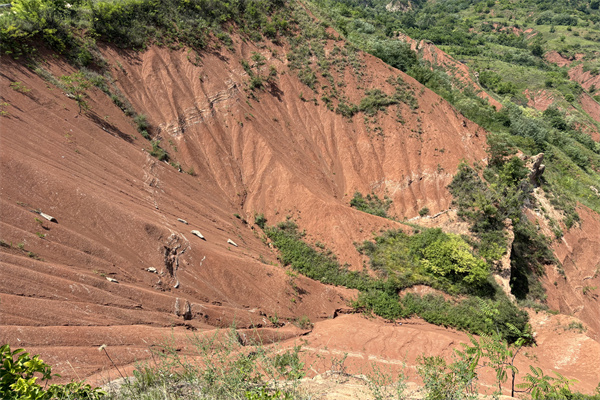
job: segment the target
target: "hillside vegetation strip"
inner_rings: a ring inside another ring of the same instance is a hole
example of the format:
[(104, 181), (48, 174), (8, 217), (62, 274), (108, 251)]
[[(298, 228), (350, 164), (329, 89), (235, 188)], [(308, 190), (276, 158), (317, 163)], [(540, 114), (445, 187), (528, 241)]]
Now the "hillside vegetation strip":
[[(279, 250), (282, 263), (310, 278), (325, 283), (360, 290), (360, 295), (353, 305), (391, 320), (417, 315), (433, 324), (456, 328), (479, 334), (500, 331), (504, 337), (511, 341), (518, 339), (509, 328), (507, 322), (523, 330), (528, 320), (527, 315), (511, 303), (499, 289), (495, 288), (489, 280), (489, 271), (485, 262), (473, 255), (464, 241), (458, 237), (444, 234), (438, 230), (432, 230), (410, 236), (397, 232), (389, 232), (381, 238), (376, 239), (376, 243), (366, 242), (362, 248), (371, 256), (373, 269), (379, 273), (374, 276), (365, 272), (350, 271), (347, 266), (341, 266), (333, 254), (316, 250), (302, 240), (303, 236), (294, 222), (288, 220), (276, 226), (268, 227), (265, 232)], [(399, 297), (399, 292), (403, 289), (421, 283), (433, 286), (454, 294), (460, 293), (479, 292), (481, 296), (468, 296), (462, 300), (446, 300), (440, 295), (428, 295), (422, 296), (411, 294)], [(380, 267), (380, 253), (390, 262)], [(492, 309), (494, 318), (487, 316)], [(414, 249), (410, 254), (409, 246)]]

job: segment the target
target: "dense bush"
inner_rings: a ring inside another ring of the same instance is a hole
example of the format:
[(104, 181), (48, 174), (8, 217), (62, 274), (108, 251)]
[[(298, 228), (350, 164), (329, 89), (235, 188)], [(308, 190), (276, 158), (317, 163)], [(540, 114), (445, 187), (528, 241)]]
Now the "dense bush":
[(327, 284), (330, 284), (363, 290), (369, 287), (371, 283), (371, 279), (366, 275), (351, 271), (346, 268), (341, 267), (337, 261), (329, 256), (317, 251), (301, 240), (302, 235), (297, 230), (297, 225), (290, 221), (280, 224), (276, 227), (270, 227), (266, 229), (266, 234), (280, 251), (282, 264), (290, 265), (293, 269), (312, 279), (320, 281)]
[(387, 95), (379, 89), (374, 89), (366, 91), (365, 96), (361, 100), (358, 107), (360, 111), (364, 112), (366, 115), (371, 116), (375, 115), (378, 111), (387, 109), (386, 108), (390, 105), (399, 103), (397, 102), (399, 101), (392, 97)]
[(512, 152), (502, 146), (502, 141), (495, 136), (490, 147), (493, 151), (489, 168), (484, 172), (485, 180), (480, 177), (477, 171), (465, 164), (461, 165), (449, 188), (454, 198), (454, 204), (458, 206), (458, 215), (472, 224), (472, 230), (479, 240), (478, 250), (480, 255), (486, 257), (491, 261), (496, 260), (503, 254), (507, 243), (503, 233), (506, 220), (510, 220), (515, 235), (511, 253), (512, 276), (511, 285), (513, 294), (522, 299), (544, 300), (544, 294), (532, 289), (536, 287), (537, 277), (543, 275), (545, 265), (556, 262), (546, 239), (542, 236), (522, 213), (522, 209), (529, 200), (529, 193), (530, 188), (523, 162), (516, 157), (502, 157)]
[(413, 65), (417, 63), (417, 58), (416, 53), (412, 50), (408, 44), (395, 40), (385, 39), (387, 40), (379, 40), (374, 43), (371, 48), (370, 51), (373, 55), (381, 59), (388, 64), (402, 71), (407, 72)]

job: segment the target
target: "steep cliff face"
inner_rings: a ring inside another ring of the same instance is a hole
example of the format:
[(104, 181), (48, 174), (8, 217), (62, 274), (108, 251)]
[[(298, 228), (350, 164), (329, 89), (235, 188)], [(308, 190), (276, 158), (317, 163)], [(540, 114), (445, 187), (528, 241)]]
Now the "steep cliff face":
[(600, 283), (600, 241), (597, 235), (600, 230), (600, 219), (598, 215), (585, 207), (578, 210), (582, 218), (581, 225), (568, 231), (554, 246), (555, 253), (562, 265), (562, 270), (549, 270), (547, 276), (547, 284), (548, 302), (550, 307), (568, 315), (573, 315), (585, 322), (588, 326), (588, 335), (597, 341), (600, 341), (600, 322), (597, 317), (600, 313), (600, 304), (598, 300)]

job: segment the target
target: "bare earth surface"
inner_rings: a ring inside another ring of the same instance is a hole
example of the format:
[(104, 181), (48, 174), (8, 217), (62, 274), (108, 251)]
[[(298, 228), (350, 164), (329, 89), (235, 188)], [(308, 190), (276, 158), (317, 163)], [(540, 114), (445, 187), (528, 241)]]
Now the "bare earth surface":
[[(383, 134), (372, 133), (358, 115), (352, 122), (301, 96), (312, 97), (311, 91), (286, 69), (284, 60), (236, 39), (236, 52), (204, 53), (199, 62), (191, 62), (187, 52), (154, 47), (143, 53), (103, 49), (117, 83), (139, 113), (147, 114), (154, 135), (184, 171), (195, 170), (193, 177), (149, 155), (150, 144), (137, 133), (133, 122), (98, 89), (89, 89), (90, 112), (79, 114), (75, 101), (19, 63), (5, 57), (1, 58), (0, 93), (10, 115), (0, 117), (0, 239), (6, 244), (0, 248), (0, 341), (41, 355), (64, 379), (92, 377), (97, 382), (117, 377), (99, 346), (106, 343), (118, 365), (131, 369), (133, 362), (149, 358), (150, 348), (168, 338), (182, 344), (190, 334), (206, 334), (235, 325), (243, 334), (256, 335), (291, 345), (302, 340), (303, 354), (320, 364), (316, 371), (327, 370), (333, 358), (348, 353), (347, 366), (358, 373), (370, 361), (387, 366), (413, 368), (419, 354), (449, 354), (467, 335), (413, 320), (396, 325), (351, 314), (333, 318), (336, 309), (344, 308), (357, 292), (287, 275), (254, 221), (255, 213), (264, 213), (270, 225), (292, 217), (307, 234), (308, 242), (321, 241), (353, 269), (360, 270), (364, 261), (353, 245), (384, 229), (403, 227), (399, 223), (359, 212), (348, 206), (354, 192), (386, 194), (393, 200), (393, 216), (412, 218), (425, 206), (434, 214), (449, 208), (451, 199), (446, 189), (461, 159), (471, 162), (485, 159), (485, 131), (456, 112), (448, 103), (410, 78), (367, 55), (363, 87), (393, 91), (386, 78), (400, 74), (415, 92), (420, 106), (414, 111), (403, 105), (404, 124), (398, 124), (393, 113), (378, 115)], [(534, 315), (539, 347), (530, 350), (536, 364), (578, 379), (580, 390), (590, 391), (600, 380), (598, 326), (590, 322), (598, 309), (597, 290), (587, 297), (558, 293), (548, 299), (587, 322), (587, 332), (561, 331), (556, 324), (566, 324), (565, 316)], [(585, 216), (580, 233), (568, 233), (558, 252), (591, 275), (597, 259), (598, 216)], [(258, 50), (280, 71), (276, 88), (257, 94), (258, 100), (247, 99), (247, 77), (239, 61)], [(45, 68), (58, 77), (74, 71), (58, 59), (47, 57)], [(317, 324), (309, 334), (290, 323), (304, 315)], [(348, 96), (357, 103), (362, 95), (353, 76), (347, 76)], [(583, 272), (572, 272), (564, 261), (567, 277), (584, 280)], [(20, 92), (10, 88), (10, 82), (20, 82), (31, 91)], [(57, 222), (46, 221), (35, 210), (51, 215)], [(190, 233), (199, 229), (205, 240)], [(597, 276), (588, 284), (598, 286)]]

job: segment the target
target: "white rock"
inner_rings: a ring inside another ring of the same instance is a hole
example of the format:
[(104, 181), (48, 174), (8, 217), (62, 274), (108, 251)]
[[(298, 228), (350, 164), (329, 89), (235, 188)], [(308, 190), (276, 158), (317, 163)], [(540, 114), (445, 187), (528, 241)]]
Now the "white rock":
[(47, 214), (41, 212), (38, 214), (49, 221), (53, 222), (57, 222), (57, 220), (53, 217)]
[(204, 236), (197, 230), (192, 230), (191, 233), (204, 240), (206, 240)]

